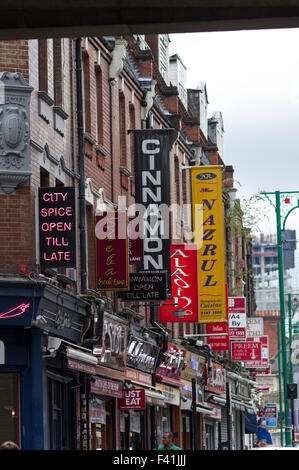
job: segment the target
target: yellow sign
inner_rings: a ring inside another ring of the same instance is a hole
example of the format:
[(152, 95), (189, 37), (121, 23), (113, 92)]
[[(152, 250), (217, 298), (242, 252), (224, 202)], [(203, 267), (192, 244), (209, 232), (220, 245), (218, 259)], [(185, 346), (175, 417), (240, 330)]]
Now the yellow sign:
[(195, 234), (194, 241), (198, 248), (198, 285), (199, 307), (199, 323), (204, 323), (227, 322), (226, 307), (225, 273), (224, 254), (224, 229), (222, 195), (222, 178), (220, 166), (200, 166), (191, 168), (192, 188), (193, 218), (193, 225)]

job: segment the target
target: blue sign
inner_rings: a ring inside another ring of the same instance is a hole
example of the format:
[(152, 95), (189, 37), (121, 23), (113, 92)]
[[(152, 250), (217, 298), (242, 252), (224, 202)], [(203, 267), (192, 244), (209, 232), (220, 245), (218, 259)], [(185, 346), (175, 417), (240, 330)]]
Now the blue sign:
[(205, 180), (203, 181), (210, 180), (216, 178), (216, 174), (207, 172), (206, 173), (202, 173), (197, 175), (196, 178), (200, 180)]

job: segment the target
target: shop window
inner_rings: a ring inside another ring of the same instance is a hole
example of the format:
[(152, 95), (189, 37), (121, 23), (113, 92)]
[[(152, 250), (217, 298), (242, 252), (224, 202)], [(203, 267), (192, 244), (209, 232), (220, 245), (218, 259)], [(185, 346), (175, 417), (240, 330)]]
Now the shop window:
[(120, 154), (120, 158), (121, 166), (127, 167), (126, 143), (126, 126), (125, 101), (124, 94), (120, 91), (119, 98), (119, 138)]
[(54, 100), (56, 105), (63, 106), (63, 73), (62, 66), (63, 68), (62, 61), (62, 40), (59, 38), (55, 38), (53, 41), (53, 65), (54, 87)]
[(103, 144), (103, 110), (102, 87), (102, 74), (101, 69), (97, 68), (95, 72), (95, 84), (96, 98), (95, 102), (96, 106), (96, 111), (95, 115), (96, 121), (96, 139), (98, 144)]
[(169, 406), (165, 407), (157, 406), (157, 416), (156, 414), (157, 422), (157, 441), (158, 447), (162, 445), (162, 441), (163, 433), (172, 431), (171, 427), (170, 408)]
[(20, 445), (19, 442), (19, 403), (18, 394), (19, 382), (19, 378), (17, 374), (1, 374), (0, 375), (0, 443), (10, 440)]
[(73, 419), (74, 417), (71, 412), (71, 399), (68, 386), (63, 383), (48, 378), (48, 395), (49, 431), (49, 438), (50, 450), (67, 450), (72, 448), (72, 437)]

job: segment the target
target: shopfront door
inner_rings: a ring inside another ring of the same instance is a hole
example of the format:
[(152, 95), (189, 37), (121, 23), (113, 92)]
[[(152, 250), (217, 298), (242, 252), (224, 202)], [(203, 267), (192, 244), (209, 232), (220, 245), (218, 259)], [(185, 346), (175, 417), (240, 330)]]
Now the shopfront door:
[(20, 441), (19, 434), (20, 424), (19, 401), (19, 375), (14, 373), (0, 373), (0, 443), (7, 441), (12, 441), (16, 443), (20, 446)]

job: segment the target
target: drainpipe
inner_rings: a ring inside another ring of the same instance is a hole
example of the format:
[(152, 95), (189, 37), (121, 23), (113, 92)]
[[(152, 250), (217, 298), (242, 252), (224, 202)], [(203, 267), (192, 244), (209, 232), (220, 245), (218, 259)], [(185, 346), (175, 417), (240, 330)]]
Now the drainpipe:
[(113, 204), (114, 202), (114, 148), (113, 131), (113, 127), (114, 101), (114, 94), (113, 92), (115, 83), (116, 83), (114, 78), (109, 78), (109, 92), (110, 114), (110, 144), (111, 172), (111, 200)]
[(78, 136), (78, 169), (80, 177), (79, 182), (79, 219), (80, 241), (81, 287), (81, 293), (85, 293), (87, 289), (87, 267), (86, 244), (86, 216), (85, 193), (85, 175), (84, 152), (84, 132), (83, 109), (83, 100), (82, 77), (82, 57), (81, 38), (76, 38), (76, 72), (77, 94), (77, 114)]

